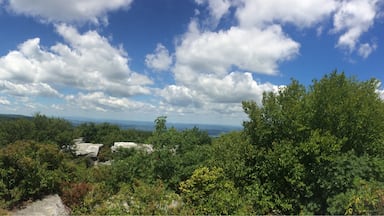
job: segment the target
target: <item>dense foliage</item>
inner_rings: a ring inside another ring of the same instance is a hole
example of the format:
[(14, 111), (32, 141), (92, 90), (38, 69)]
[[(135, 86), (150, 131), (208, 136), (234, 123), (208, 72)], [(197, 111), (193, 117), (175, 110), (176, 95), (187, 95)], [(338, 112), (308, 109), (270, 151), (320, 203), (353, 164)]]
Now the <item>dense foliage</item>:
[[(53, 193), (58, 193), (74, 214), (118, 215), (123, 214), (204, 214), (384, 214), (384, 103), (377, 93), (378, 81), (373, 79), (361, 82), (342, 73), (333, 72), (305, 87), (295, 80), (277, 92), (265, 93), (261, 104), (251, 101), (243, 101), (243, 108), (249, 119), (243, 122), (244, 129), (212, 138), (204, 131), (194, 128), (181, 131), (166, 127), (166, 116), (156, 118), (153, 132), (126, 130), (107, 123), (100, 124), (86, 123), (75, 126), (62, 119), (51, 118), (38, 114), (31, 118), (13, 118), (0, 121), (0, 209), (11, 209), (31, 200)], [(110, 165), (91, 165), (89, 158), (77, 157), (70, 151), (73, 138), (84, 137), (84, 141), (105, 144), (95, 161), (111, 161)], [(138, 148), (120, 149), (116, 152), (111, 152), (110, 148), (115, 141), (130, 141), (153, 144), (153, 151), (149, 152)]]
[(49, 142), (57, 144), (59, 148), (64, 148), (71, 144), (73, 138), (73, 127), (70, 122), (63, 119), (53, 118), (49, 118), (45, 116), (40, 114), (36, 114), (33, 118), (21, 118), (13, 120), (9, 120), (6, 118), (0, 121), (0, 147), (14, 142), (18, 140), (33, 140), (39, 142)]
[[(363, 180), (368, 184), (372, 183), (383, 182), (384, 172), (383, 150), (384, 144), (384, 104), (376, 92), (378, 81), (373, 79), (365, 82), (360, 82), (352, 78), (348, 78), (342, 73), (334, 72), (315, 82), (307, 89), (296, 81), (276, 93), (265, 93), (262, 106), (258, 106), (255, 102), (243, 102), (244, 111), (249, 115), (249, 121), (244, 122), (244, 130), (256, 152), (251, 162), (257, 175), (255, 179), (266, 192), (267, 197), (272, 196), (271, 203), (266, 203), (270, 211), (278, 209), (280, 213), (292, 213), (309, 212), (319, 214), (331, 213), (336, 214), (344, 214), (346, 206), (337, 206), (333, 203), (336, 197), (340, 196), (351, 190), (363, 190), (353, 182)], [(371, 209), (376, 215), (375, 209)]]
[(38, 144), (40, 143), (26, 141), (26, 142), (18, 141), (9, 145), (4, 148), (0, 149), (0, 174), (1, 178), (0, 185), (0, 207), (11, 207), (29, 199), (33, 199), (59, 191), (59, 185), (65, 175), (62, 160), (63, 162), (63, 154), (55, 146), (48, 144)]

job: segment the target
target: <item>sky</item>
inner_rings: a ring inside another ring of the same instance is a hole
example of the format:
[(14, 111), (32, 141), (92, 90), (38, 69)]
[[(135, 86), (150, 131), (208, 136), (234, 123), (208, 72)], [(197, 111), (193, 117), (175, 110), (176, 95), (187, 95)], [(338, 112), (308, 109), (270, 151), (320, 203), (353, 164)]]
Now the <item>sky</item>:
[[(147, 121), (153, 121), (156, 117), (166, 115), (171, 122), (209, 124), (240, 125), (246, 118), (241, 105), (243, 100), (253, 100), (260, 103), (264, 91), (275, 91), (289, 84), (292, 78), (309, 87), (313, 79), (321, 79), (324, 75), (336, 70), (363, 81), (374, 78), (384, 82), (384, 0), (180, 0), (5, 0), (0, 0), (0, 113), (31, 115), (39, 112), (48, 116)], [(376, 91), (384, 98), (384, 88), (382, 84)]]

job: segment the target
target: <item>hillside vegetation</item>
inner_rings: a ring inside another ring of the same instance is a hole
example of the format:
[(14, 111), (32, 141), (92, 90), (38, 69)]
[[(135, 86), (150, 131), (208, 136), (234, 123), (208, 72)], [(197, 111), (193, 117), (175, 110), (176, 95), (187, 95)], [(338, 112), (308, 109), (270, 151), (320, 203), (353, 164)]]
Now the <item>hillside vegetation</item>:
[[(75, 127), (63, 119), (51, 118), (38, 114), (31, 118), (3, 119), (0, 124), (0, 209), (9, 210), (49, 194), (58, 193), (74, 214), (110, 215), (131, 214), (189, 214), (384, 214), (384, 103), (376, 91), (379, 84), (377, 80), (360, 81), (346, 77), (344, 73), (333, 72), (305, 87), (295, 80), (277, 92), (264, 93), (262, 104), (258, 104), (254, 101), (243, 101), (243, 108), (248, 117), (243, 123), (243, 130), (224, 134), (216, 138), (210, 137), (206, 132), (196, 128), (181, 131), (166, 127), (166, 116), (156, 118), (153, 133), (134, 130), (123, 130), (115, 125), (86, 123)], [(71, 150), (73, 138), (84, 137), (85, 141), (105, 144), (98, 156), (98, 161), (111, 161), (111, 165), (91, 165), (89, 158), (76, 157)], [(154, 151), (149, 153), (138, 149), (127, 149), (112, 153), (109, 148), (117, 141), (129, 141), (152, 144)]]

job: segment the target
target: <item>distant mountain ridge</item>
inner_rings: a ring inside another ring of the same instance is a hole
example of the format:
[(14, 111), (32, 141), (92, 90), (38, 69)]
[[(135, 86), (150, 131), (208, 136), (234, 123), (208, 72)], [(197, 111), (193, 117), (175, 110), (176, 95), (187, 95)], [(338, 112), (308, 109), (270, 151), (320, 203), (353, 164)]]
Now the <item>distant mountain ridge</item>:
[[(84, 123), (92, 122), (97, 124), (104, 123), (109, 123), (118, 126), (123, 129), (133, 129), (147, 131), (154, 131), (154, 122), (144, 121), (119, 120), (97, 119), (78, 118), (74, 117), (64, 118), (72, 123), (72, 124), (77, 125)], [(168, 123), (165, 125), (169, 128), (173, 127), (179, 130), (191, 129), (195, 127), (203, 131), (207, 131), (210, 136), (216, 137), (221, 134), (233, 131), (238, 131), (242, 130), (242, 127), (238, 126), (219, 125), (209, 124), (199, 124), (177, 123)]]
[(11, 120), (23, 118), (28, 119), (32, 119), (32, 117), (30, 116), (15, 114), (0, 114), (0, 120)]
[[(154, 131), (154, 122), (144, 121), (119, 120), (103, 119), (96, 119), (80, 117), (53, 117), (56, 118), (61, 118), (66, 120), (70, 122), (75, 126), (77, 126), (83, 123), (93, 123), (97, 124), (106, 123), (116, 125), (123, 129), (133, 129), (145, 131)], [(179, 130), (191, 129), (195, 127), (203, 131), (207, 131), (210, 136), (215, 137), (219, 136), (220, 134), (227, 133), (233, 131), (238, 131), (242, 130), (242, 126), (219, 125), (209, 124), (175, 123), (169, 122), (171, 123), (167, 123), (167, 127), (169, 128), (173, 127)], [(0, 114), (0, 120), (10, 120), (23, 119), (21, 118), (27, 119), (31, 119), (34, 117), (25, 115), (13, 114)]]

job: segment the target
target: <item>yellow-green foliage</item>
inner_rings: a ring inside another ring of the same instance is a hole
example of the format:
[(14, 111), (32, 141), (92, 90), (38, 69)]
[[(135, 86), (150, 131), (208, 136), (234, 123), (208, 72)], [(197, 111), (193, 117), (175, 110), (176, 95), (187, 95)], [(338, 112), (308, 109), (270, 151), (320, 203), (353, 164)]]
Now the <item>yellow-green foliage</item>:
[(138, 180), (134, 180), (133, 184), (124, 184), (118, 193), (103, 202), (100, 206), (96, 208), (94, 214), (101, 215), (171, 215), (180, 213), (181, 203), (179, 196), (172, 192), (167, 190), (162, 182), (158, 181), (152, 185)]
[(235, 214), (240, 207), (239, 194), (232, 181), (226, 179), (225, 175), (222, 168), (213, 168), (203, 167), (195, 170), (189, 179), (180, 183), (180, 187), (181, 195), (186, 206), (185, 207), (190, 209), (190, 212), (194, 214), (204, 215), (211, 214)]

